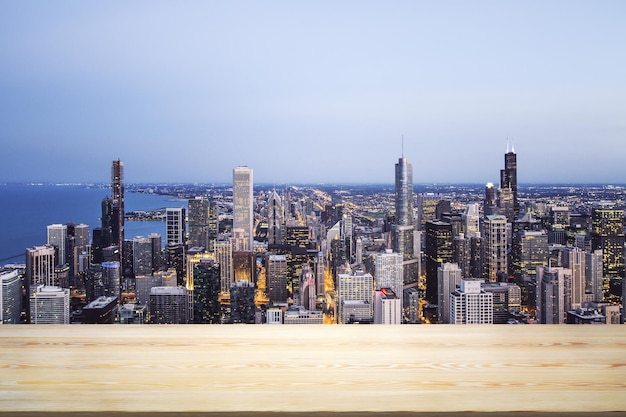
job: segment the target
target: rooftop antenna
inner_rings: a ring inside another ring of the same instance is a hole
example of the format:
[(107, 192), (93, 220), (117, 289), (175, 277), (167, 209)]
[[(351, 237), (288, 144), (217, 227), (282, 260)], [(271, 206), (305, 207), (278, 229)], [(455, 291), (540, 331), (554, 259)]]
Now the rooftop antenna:
[(511, 152), (514, 153), (515, 153), (514, 142), (513, 140), (512, 144), (512, 148)]
[(507, 136), (507, 142), (506, 153), (508, 154), (510, 152), (509, 139)]
[(404, 136), (403, 134), (401, 135), (402, 139), (402, 158), (404, 158)]

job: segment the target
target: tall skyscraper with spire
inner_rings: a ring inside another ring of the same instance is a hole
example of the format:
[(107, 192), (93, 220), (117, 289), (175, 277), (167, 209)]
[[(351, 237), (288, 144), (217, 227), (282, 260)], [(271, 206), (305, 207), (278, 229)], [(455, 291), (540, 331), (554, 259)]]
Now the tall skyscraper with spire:
[(124, 239), (124, 216), (125, 212), (124, 207), (124, 195), (123, 172), (123, 163), (120, 159), (112, 161), (111, 178), (111, 190), (113, 207), (112, 230), (112, 243), (118, 246), (121, 261), (123, 258), (122, 252)]
[(244, 230), (243, 231), (248, 243), (248, 250), (252, 250), (254, 234), (253, 229), (254, 220), (253, 213), (253, 171), (250, 167), (240, 166), (233, 169), (233, 211), (234, 215), (233, 224), (233, 230), (238, 229)]
[(409, 287), (416, 286), (419, 278), (419, 244), (416, 235), (414, 222), (413, 185), (413, 176), (412, 165), (403, 155), (395, 166), (395, 223), (393, 227), (393, 248), (394, 252), (401, 254), (403, 259), (403, 281), (404, 287)]
[(507, 149), (505, 155), (505, 163), (504, 168), (500, 172), (500, 188), (498, 194), (498, 204), (501, 214), (507, 217), (508, 223), (513, 223), (517, 218), (519, 214), (519, 208), (517, 194), (517, 161), (514, 146), (510, 147), (507, 141)]

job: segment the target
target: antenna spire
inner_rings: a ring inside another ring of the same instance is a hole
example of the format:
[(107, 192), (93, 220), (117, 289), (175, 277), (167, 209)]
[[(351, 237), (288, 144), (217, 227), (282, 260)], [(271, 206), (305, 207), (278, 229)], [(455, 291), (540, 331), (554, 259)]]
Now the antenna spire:
[(514, 153), (515, 153), (514, 142), (513, 140), (512, 144), (512, 148), (511, 152)]
[(402, 158), (404, 158), (404, 136), (403, 134), (401, 135), (402, 139)]
[(510, 146), (509, 139), (507, 136), (507, 140), (506, 153), (508, 154), (510, 151)]

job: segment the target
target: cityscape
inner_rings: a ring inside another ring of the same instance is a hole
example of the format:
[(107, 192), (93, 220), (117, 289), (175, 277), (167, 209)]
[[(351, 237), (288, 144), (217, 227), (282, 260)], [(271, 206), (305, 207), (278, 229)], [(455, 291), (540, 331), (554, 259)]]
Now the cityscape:
[[(7, 324), (269, 324), (277, 325), (300, 324), (623, 324), (625, 229), (626, 190), (620, 185), (518, 185), (517, 155), (513, 144), (507, 142), (498, 184), (414, 185), (412, 163), (402, 154), (395, 164), (395, 184), (255, 185), (253, 167), (239, 166), (232, 170), (232, 184), (124, 184), (124, 161), (112, 160), (110, 185), (102, 190), (100, 226), (91, 230), (87, 224), (61, 223), (47, 225), (47, 242), (36, 242), (25, 250), (24, 263), (4, 264), (0, 274), (0, 322)], [(175, 197), (182, 204), (151, 211), (125, 211), (125, 193), (144, 193)], [(165, 235), (127, 236), (124, 229), (126, 221), (165, 223)]]

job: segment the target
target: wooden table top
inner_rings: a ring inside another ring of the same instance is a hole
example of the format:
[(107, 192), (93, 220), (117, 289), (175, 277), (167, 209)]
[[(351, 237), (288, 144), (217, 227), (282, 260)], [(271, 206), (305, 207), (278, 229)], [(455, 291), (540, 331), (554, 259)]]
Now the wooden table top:
[(483, 326), (415, 325), (387, 326), (365, 325), (302, 326), (280, 325), (6, 325), (0, 327), (0, 412), (35, 411), (58, 412), (65, 411), (254, 412), (338, 412), (361, 411), (393, 412), (518, 411), (581, 412), (626, 411), (626, 326), (544, 325), (495, 325)]

